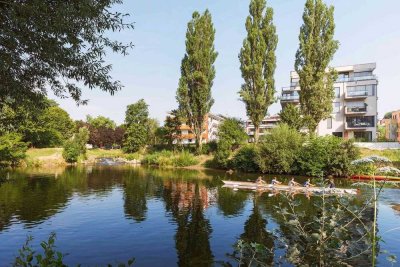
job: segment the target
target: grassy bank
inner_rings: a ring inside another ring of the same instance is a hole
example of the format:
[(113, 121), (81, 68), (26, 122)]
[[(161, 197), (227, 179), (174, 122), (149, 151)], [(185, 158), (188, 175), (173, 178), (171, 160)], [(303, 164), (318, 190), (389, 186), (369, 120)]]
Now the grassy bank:
[(360, 148), (361, 154), (362, 157), (366, 157), (374, 155), (386, 157), (387, 158), (394, 162), (400, 162), (400, 150), (396, 149), (377, 150), (373, 150), (364, 148)]
[[(140, 160), (147, 165), (153, 165), (163, 167), (190, 167), (198, 169), (204, 168), (203, 164), (209, 157), (204, 155), (196, 156), (188, 152), (180, 152), (164, 151), (141, 154), (137, 153), (130, 154), (126, 153), (119, 149), (108, 150), (102, 149), (92, 149), (86, 151), (86, 159), (79, 160), (78, 163), (87, 164), (95, 163), (96, 159), (101, 158), (123, 158), (127, 160)], [(67, 165), (62, 156), (63, 148), (32, 148), (27, 151), (25, 160), (23, 161), (22, 166), (37, 167), (54, 167)]]

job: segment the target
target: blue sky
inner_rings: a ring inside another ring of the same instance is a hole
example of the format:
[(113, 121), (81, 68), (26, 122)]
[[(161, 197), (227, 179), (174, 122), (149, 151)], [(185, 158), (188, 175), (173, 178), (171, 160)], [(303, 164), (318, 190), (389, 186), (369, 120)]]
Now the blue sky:
[[(125, 0), (123, 5), (115, 7), (119, 11), (132, 14), (129, 20), (135, 22), (135, 30), (110, 33), (113, 38), (126, 42), (132, 41), (135, 46), (127, 56), (109, 53), (106, 60), (113, 65), (112, 76), (123, 83), (124, 89), (113, 96), (99, 90), (85, 90), (83, 96), (90, 100), (88, 105), (78, 107), (71, 99), (57, 100), (61, 107), (67, 110), (73, 119), (84, 119), (88, 113), (93, 116), (102, 115), (115, 120), (118, 124), (123, 122), (126, 106), (142, 98), (149, 104), (150, 115), (161, 122), (165, 119), (166, 112), (176, 107), (175, 94), (180, 74), (180, 63), (185, 51), (184, 43), (187, 24), (194, 10), (202, 12), (208, 7), (212, 15), (216, 33), (215, 47), (219, 54), (215, 64), (216, 76), (212, 92), (215, 102), (212, 112), (246, 119), (244, 104), (237, 97), (242, 81), (239, 65), (238, 54), (244, 38), (246, 34), (244, 24), (248, 11), (249, 0)], [(362, 63), (377, 62), (377, 68), (375, 72), (379, 77), (378, 94), (379, 118), (387, 111), (400, 109), (400, 92), (397, 81), (400, 63), (400, 0), (331, 0), (326, 2), (335, 6), (336, 38), (340, 42), (340, 46), (332, 62), (331, 66), (337, 66)], [(298, 34), (302, 21), (302, 16), (305, 0), (271, 0), (266, 3), (274, 9), (274, 22), (276, 26), (279, 40), (276, 53), (277, 65), (275, 76), (277, 96), (282, 86), (288, 86), (290, 71), (294, 69), (294, 58), (298, 45)], [(274, 114), (280, 111), (280, 103), (270, 106), (269, 113)]]

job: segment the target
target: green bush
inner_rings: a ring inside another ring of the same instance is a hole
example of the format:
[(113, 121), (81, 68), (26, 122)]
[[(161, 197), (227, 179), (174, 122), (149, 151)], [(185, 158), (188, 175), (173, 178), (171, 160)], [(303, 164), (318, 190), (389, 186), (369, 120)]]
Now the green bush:
[(323, 137), (314, 137), (308, 140), (302, 148), (298, 162), (298, 166), (300, 174), (312, 176), (330, 175), (341, 176), (345, 176), (351, 174), (353, 166), (352, 167), (351, 162), (359, 157), (359, 152), (358, 148), (354, 146), (353, 141), (331, 136), (325, 136)]
[(214, 153), (217, 149), (217, 142), (213, 140), (214, 141), (211, 141), (207, 143), (202, 146), (202, 154), (207, 154), (205, 155), (212, 153)]
[(259, 167), (262, 172), (279, 174), (284, 173), (288, 174), (296, 172), (296, 167), (295, 163), (301, 152), (301, 148), (303, 144), (304, 138), (298, 131), (285, 124), (279, 124), (276, 128), (272, 129), (271, 133), (265, 136), (259, 145), (259, 152), (257, 156), (257, 162)]
[(257, 172), (261, 171), (257, 163), (257, 147), (254, 145), (247, 145), (242, 147), (241, 147), (232, 158), (230, 166), (235, 169), (240, 171), (247, 172)]
[(195, 165), (199, 162), (198, 161), (194, 156), (194, 155), (188, 152), (184, 151), (182, 152), (177, 154), (174, 159), (174, 166), (183, 167), (188, 166)]
[(64, 143), (63, 151), (62, 155), (66, 162), (71, 163), (77, 162), (79, 157), (81, 154), (81, 149), (78, 143), (74, 140), (69, 140)]
[(228, 168), (229, 160), (230, 157), (232, 152), (231, 151), (231, 143), (228, 141), (224, 139), (221, 139), (218, 143), (216, 152), (215, 152), (213, 160), (213, 165), (214, 165), (218, 168)]
[(64, 147), (63, 145), (64, 150), (62, 155), (66, 162), (71, 163), (77, 162), (81, 157), (85, 158), (86, 156), (86, 144), (89, 139), (89, 132), (86, 127), (81, 127), (83, 128), (80, 128), (78, 133), (74, 135), (71, 139), (64, 142)]
[(21, 141), (23, 137), (19, 134), (15, 133), (11, 133), (0, 136), (0, 165), (9, 165), (14, 166), (18, 165), (20, 161), (26, 157), (27, 143)]

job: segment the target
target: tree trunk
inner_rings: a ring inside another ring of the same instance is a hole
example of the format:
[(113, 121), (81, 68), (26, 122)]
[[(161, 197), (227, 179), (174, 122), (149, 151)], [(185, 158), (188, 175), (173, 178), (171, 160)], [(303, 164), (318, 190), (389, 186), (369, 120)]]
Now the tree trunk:
[(202, 148), (202, 133), (198, 134), (197, 132), (196, 134), (196, 149), (198, 154), (201, 154)]
[(259, 139), (259, 126), (256, 126), (255, 124), (254, 138), (254, 142), (257, 143), (258, 143)]

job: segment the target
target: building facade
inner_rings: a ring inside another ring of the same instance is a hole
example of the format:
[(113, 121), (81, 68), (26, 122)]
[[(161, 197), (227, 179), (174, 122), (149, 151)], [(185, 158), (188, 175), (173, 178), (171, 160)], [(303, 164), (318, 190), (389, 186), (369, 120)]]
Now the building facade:
[[(212, 141), (216, 141), (218, 138), (218, 128), (220, 124), (226, 118), (221, 115), (217, 115), (209, 113), (206, 116), (204, 124), (205, 128), (202, 134), (202, 142), (205, 143)], [(182, 144), (184, 145), (195, 144), (196, 140), (195, 135), (191, 127), (184, 123), (178, 127), (177, 132), (175, 136), (174, 144)]]
[(391, 119), (384, 119), (383, 124), (384, 122), (385, 129), (386, 139), (390, 141), (396, 141), (400, 142), (400, 110), (392, 112)]
[[(368, 63), (366, 64), (361, 64), (337, 67), (334, 68), (338, 73), (338, 78), (334, 84), (334, 91), (335, 97), (332, 103), (333, 107), (333, 111), (330, 118), (320, 122), (317, 128), (317, 134), (321, 136), (328, 135), (332, 135), (348, 139), (353, 138), (360, 141), (374, 141), (377, 137), (377, 93), (378, 81), (374, 71), (376, 67), (376, 63)], [(300, 105), (300, 92), (299, 77), (297, 73), (293, 71), (290, 74), (290, 86), (282, 88), (282, 92), (280, 100), (283, 110), (287, 104)]]
[[(262, 121), (259, 128), (259, 137), (261, 137), (265, 135), (266, 134), (277, 125), (280, 120), (280, 119), (279, 115), (275, 115), (271, 116), (266, 116)], [(255, 127), (251, 120), (247, 120), (245, 123), (245, 130), (249, 137), (249, 142), (254, 142), (254, 139)]]

